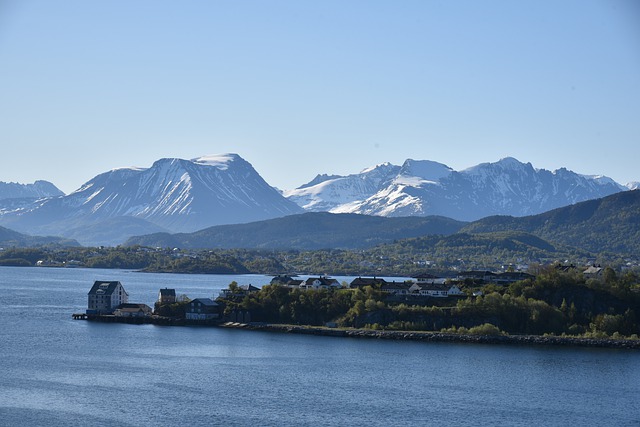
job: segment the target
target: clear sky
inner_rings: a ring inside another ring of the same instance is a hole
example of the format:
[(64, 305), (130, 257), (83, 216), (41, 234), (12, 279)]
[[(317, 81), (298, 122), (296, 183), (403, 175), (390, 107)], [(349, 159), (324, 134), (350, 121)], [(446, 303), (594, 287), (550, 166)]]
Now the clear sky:
[(0, 0), (0, 181), (30, 183), (37, 179), (49, 180), (68, 194), (99, 173), (123, 166), (147, 167), (162, 157), (190, 158), (234, 151), (250, 162), (270, 184), (286, 190), (308, 182), (318, 173), (347, 174), (387, 161), (400, 165), (407, 158), (439, 161), (457, 170), (509, 156), (549, 170), (565, 167), (579, 173), (608, 175), (620, 183), (640, 180), (640, 2), (633, 0), (502, 0), (498, 1), (372, 0), (184, 0)]

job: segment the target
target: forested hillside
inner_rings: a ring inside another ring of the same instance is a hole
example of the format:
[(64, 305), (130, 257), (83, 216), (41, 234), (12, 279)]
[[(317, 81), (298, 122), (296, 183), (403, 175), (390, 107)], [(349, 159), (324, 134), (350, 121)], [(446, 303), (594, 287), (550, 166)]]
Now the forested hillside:
[(519, 218), (514, 217), (496, 216), (486, 218), (467, 225), (461, 231), (467, 233), (482, 233), (504, 231), (519, 231), (529, 233), (549, 241), (566, 245), (597, 253), (604, 252), (631, 254), (640, 252), (640, 189), (615, 194), (601, 199), (586, 201), (538, 215)]
[(390, 218), (352, 214), (306, 213), (276, 219), (236, 225), (216, 226), (192, 233), (169, 234), (159, 233), (131, 238), (125, 245), (140, 245), (154, 247), (176, 247), (192, 249), (203, 248), (236, 248), (302, 250), (327, 249), (358, 249), (371, 247), (394, 240), (427, 235), (449, 235), (456, 232), (467, 223), (441, 217), (416, 217)]

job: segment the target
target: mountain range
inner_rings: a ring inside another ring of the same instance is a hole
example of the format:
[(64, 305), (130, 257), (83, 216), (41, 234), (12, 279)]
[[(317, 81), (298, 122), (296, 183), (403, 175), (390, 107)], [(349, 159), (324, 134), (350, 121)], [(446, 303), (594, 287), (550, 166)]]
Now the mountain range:
[(603, 197), (629, 189), (606, 177), (581, 175), (563, 168), (552, 172), (544, 169), (536, 169), (529, 163), (522, 163), (513, 158), (506, 158), (494, 163), (485, 163), (460, 171), (455, 171), (446, 165), (431, 161), (407, 159), (401, 167), (386, 163), (363, 171), (359, 174), (344, 176), (319, 176), (309, 183), (283, 194), (308, 210), (386, 216), (415, 216), (438, 215), (464, 221), (473, 221), (490, 215), (503, 215), (522, 216), (535, 214), (582, 201)]
[(69, 195), (62, 195), (51, 183), (37, 182), (31, 185), (40, 189), (37, 197), (7, 198), (3, 194), (17, 195), (0, 186), (0, 224), (23, 233), (62, 236), (75, 239), (86, 245), (118, 245), (131, 236), (159, 233), (190, 233), (213, 226), (249, 223), (300, 214), (306, 211), (344, 213), (388, 217), (421, 217), (438, 216), (466, 222), (494, 215), (527, 216), (588, 200), (600, 198), (628, 189), (606, 177), (582, 175), (563, 169), (551, 172), (508, 157), (494, 163), (484, 163), (459, 172), (434, 161), (407, 159), (402, 166), (385, 163), (348, 176), (322, 174), (296, 189), (281, 192), (267, 184), (254, 168), (237, 154), (224, 154), (187, 160), (171, 158), (157, 160), (150, 168), (120, 168), (100, 174)]

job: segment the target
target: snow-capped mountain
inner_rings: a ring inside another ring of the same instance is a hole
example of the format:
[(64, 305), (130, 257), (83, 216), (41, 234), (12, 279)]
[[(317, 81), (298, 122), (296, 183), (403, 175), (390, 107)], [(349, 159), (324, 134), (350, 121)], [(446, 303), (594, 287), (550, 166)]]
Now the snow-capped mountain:
[[(601, 176), (583, 176), (563, 168), (552, 172), (542, 169), (534, 169), (530, 163), (522, 163), (513, 158), (506, 158), (494, 163), (485, 163), (460, 171), (455, 171), (443, 164), (421, 160), (408, 159), (393, 177), (387, 177), (373, 194), (360, 200), (348, 200), (338, 205), (332, 192), (325, 193), (326, 182), (341, 182), (339, 177), (302, 189), (308, 194), (313, 194), (313, 204), (300, 203), (301, 198), (295, 198), (296, 193), (286, 191), (286, 195), (306, 208), (325, 205), (331, 206), (330, 211), (336, 213), (355, 213), (388, 216), (413, 216), (440, 215), (459, 220), (471, 221), (490, 215), (503, 215), (522, 216), (535, 214), (586, 200), (602, 197), (628, 189), (608, 178)], [(388, 171), (394, 170), (392, 165), (387, 165)], [(349, 182), (344, 177), (342, 182)]]
[[(531, 215), (583, 201), (603, 197), (638, 186), (631, 182), (627, 188), (604, 176), (584, 176), (563, 168), (552, 172), (508, 158), (492, 163), (484, 163), (458, 172), (443, 164), (425, 160), (406, 160), (402, 166), (384, 163), (349, 176), (319, 175), (307, 184), (282, 194), (265, 182), (249, 163), (234, 153), (186, 160), (173, 158), (161, 159), (148, 168), (121, 168), (100, 174), (69, 195), (64, 195), (51, 184), (39, 181), (32, 185), (35, 197), (0, 199), (0, 225), (25, 233), (73, 237), (85, 245), (119, 244), (131, 236), (159, 232), (190, 232), (216, 225), (245, 223), (300, 213), (305, 210), (390, 216), (416, 216), (439, 215), (459, 220), (468, 221), (496, 214), (518, 216)], [(5, 184), (13, 187), (23, 189), (19, 184)]]
[(236, 154), (224, 154), (187, 160), (172, 158), (158, 160), (149, 168), (127, 168), (115, 169), (97, 176), (69, 195), (46, 200), (30, 208), (4, 215), (0, 219), (0, 223), (20, 231), (65, 235), (70, 230), (91, 225), (116, 218), (133, 218), (138, 223), (143, 220), (160, 228), (174, 232), (189, 232), (215, 225), (249, 222), (303, 212), (299, 206), (283, 197), (277, 190), (267, 184), (249, 163)]
[(53, 184), (47, 181), (39, 180), (31, 184), (25, 184), (0, 182), (0, 200), (7, 199), (35, 199), (60, 196), (65, 194)]
[(373, 195), (381, 188), (389, 184), (398, 173), (401, 167), (385, 163), (364, 170), (359, 173), (346, 176), (330, 175), (318, 175), (310, 182), (296, 189), (284, 191), (284, 196), (293, 201), (308, 211), (330, 211), (339, 207), (364, 200)]
[(630, 190), (635, 190), (640, 188), (640, 182), (634, 181), (628, 183), (624, 186), (626, 187)]

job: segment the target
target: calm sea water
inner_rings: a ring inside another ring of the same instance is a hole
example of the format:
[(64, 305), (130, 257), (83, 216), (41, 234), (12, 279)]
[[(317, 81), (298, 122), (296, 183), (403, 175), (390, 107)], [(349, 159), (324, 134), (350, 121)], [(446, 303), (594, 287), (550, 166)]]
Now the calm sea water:
[(640, 426), (640, 353), (636, 351), (600, 349), (496, 346), (465, 344), (400, 342), (308, 336), (197, 327), (163, 327), (148, 325), (103, 324), (71, 320), (71, 314), (86, 309), (86, 295), (94, 280), (120, 280), (131, 295), (131, 301), (153, 304), (160, 287), (173, 287), (193, 298), (215, 296), (233, 280), (262, 286), (269, 279), (259, 276), (162, 275), (112, 270), (14, 268), (0, 266), (0, 426), (108, 426), (247, 425), (264, 426), (301, 425), (325, 426), (362, 425), (370, 426), (417, 425), (557, 425)]

